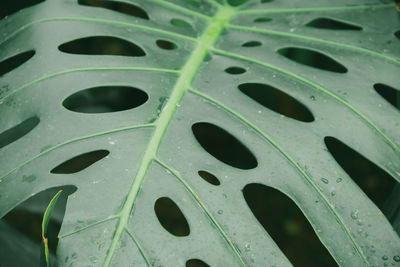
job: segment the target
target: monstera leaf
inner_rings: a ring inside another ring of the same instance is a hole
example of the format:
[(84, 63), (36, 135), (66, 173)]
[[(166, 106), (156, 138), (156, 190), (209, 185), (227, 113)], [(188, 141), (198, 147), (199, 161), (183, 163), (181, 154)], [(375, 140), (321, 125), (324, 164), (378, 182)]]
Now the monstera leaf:
[[(47, 190), (69, 189), (69, 194), (64, 213), (57, 218), (62, 221), (57, 250), (57, 266), (216, 266), (329, 266), (391, 266), (400, 264), (399, 214), (400, 148), (400, 123), (398, 105), (400, 82), (400, 16), (394, 4), (376, 0), (167, 0), (36, 0), (1, 3), (0, 42), (0, 217), (4, 216), (23, 202)], [(305, 251), (302, 256), (292, 256), (301, 247)], [(22, 250), (14, 250), (16, 257), (24, 257)]]

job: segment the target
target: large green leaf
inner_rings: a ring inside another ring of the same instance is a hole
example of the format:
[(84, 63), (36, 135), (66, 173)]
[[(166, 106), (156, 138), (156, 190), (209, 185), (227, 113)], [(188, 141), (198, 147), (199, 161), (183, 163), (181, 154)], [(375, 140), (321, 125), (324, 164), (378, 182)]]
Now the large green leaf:
[[(287, 266), (291, 264), (252, 212), (244, 195), (251, 186), (262, 188), (260, 184), (277, 189), (294, 201), (307, 218), (316, 234), (338, 264), (344, 266), (380, 266), (384, 264), (399, 264), (400, 239), (388, 219), (398, 226), (398, 198), (389, 191), (380, 192), (389, 199), (390, 211), (383, 213), (342, 168), (343, 164), (333, 154), (340, 140), (388, 173), (391, 187), (400, 181), (400, 128), (399, 111), (378, 94), (379, 88), (400, 88), (400, 16), (393, 4), (374, 0), (272, 0), (169, 0), (123, 0), (119, 2), (87, 0), (48, 0), (4, 18), (0, 23), (0, 71), (4, 74), (0, 79), (0, 218), (31, 196), (52, 187), (74, 185), (78, 190), (69, 197), (59, 237), (57, 266), (183, 266), (188, 259), (200, 259), (212, 266)], [(185, 218), (181, 229), (167, 230), (168, 215), (157, 213), (165, 205), (172, 207), (178, 206)], [(279, 203), (258, 203), (261, 208)]]

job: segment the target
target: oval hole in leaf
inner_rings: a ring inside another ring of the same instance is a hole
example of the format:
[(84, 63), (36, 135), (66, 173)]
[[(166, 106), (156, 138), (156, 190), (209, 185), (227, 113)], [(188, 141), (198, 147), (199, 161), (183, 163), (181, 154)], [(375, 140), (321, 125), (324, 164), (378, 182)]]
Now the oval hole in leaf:
[(5, 1), (0, 1), (0, 19), (1, 19), (14, 13), (25, 8), (44, 2), (44, 0), (25, 0), (9, 1), (3, 0)]
[(361, 31), (363, 27), (361, 27), (351, 24), (333, 19), (329, 18), (318, 18), (313, 20), (306, 24), (307, 27), (319, 28), (322, 29), (341, 30), (350, 30)]
[(253, 22), (258, 23), (268, 22), (272, 21), (272, 18), (266, 17), (261, 17), (254, 19)]
[(400, 30), (399, 30), (394, 33), (395, 37), (398, 37), (396, 38), (400, 39)]
[(135, 108), (145, 103), (148, 99), (148, 95), (143, 91), (134, 87), (122, 86), (104, 86), (100, 87), (96, 87), (85, 89), (75, 93), (67, 98), (62, 103), (64, 107), (72, 111), (83, 113), (104, 113), (122, 111)]
[(15, 126), (11, 128), (0, 133), (0, 149), (6, 146), (24, 136), (34, 129), (38, 124), (39, 124), (40, 120), (38, 117), (34, 116), (27, 119)]
[(224, 70), (227, 73), (235, 75), (241, 74), (246, 72), (246, 69), (242, 68), (243, 67), (231, 66), (233, 67), (229, 67)]
[(29, 51), (23, 52), (21, 53), (8, 58), (0, 62), (0, 76), (1, 76), (15, 69), (33, 57), (35, 53), (35, 51), (31, 50)]
[(394, 88), (384, 84), (381, 83), (377, 83), (373, 85), (374, 89), (385, 99), (396, 108), (400, 110), (399, 105), (400, 107), (400, 90)]
[(202, 3), (198, 0), (181, 0), (184, 2), (194, 7), (198, 7), (197, 8), (201, 7)]
[(77, 0), (80, 5), (99, 7), (119, 12), (125, 14), (148, 20), (150, 18), (149, 17), (146, 11), (139, 7), (130, 3), (129, 4), (124, 2), (115, 1), (95, 0)]
[[(20, 232), (25, 236), (35, 243), (39, 245), (41, 244), (41, 232), (42, 230), (41, 225), (43, 217), (43, 213), (53, 197), (59, 190), (63, 190), (63, 191), (58, 200), (53, 211), (47, 230), (47, 235), (49, 242), (49, 250), (55, 254), (58, 242), (58, 234), (64, 217), (67, 199), (69, 195), (73, 194), (77, 190), (77, 186), (67, 185), (47, 189), (36, 194), (23, 202), (9, 212), (3, 217), (4, 221)], [(40, 256), (40, 245), (37, 252)], [(31, 266), (40, 266), (38, 265), (32, 264)]]
[(389, 220), (391, 219), (384, 206), (385, 202), (389, 196), (396, 184), (396, 182), (393, 177), (369, 160), (336, 138), (328, 136), (324, 138), (325, 144), (329, 151), (336, 161), (353, 180), (376, 205), (385, 215)]
[(174, 201), (167, 197), (161, 197), (155, 202), (154, 209), (157, 217), (160, 223), (167, 231), (176, 236), (188, 236), (190, 232), (190, 228), (186, 219), (181, 211)]
[(175, 43), (165, 40), (157, 40), (156, 43), (159, 48), (166, 50), (173, 50), (177, 49), (177, 45)]
[(90, 37), (87, 37), (74, 40), (63, 44), (58, 47), (60, 51), (67, 53), (73, 54), (90, 55), (117, 55), (122, 56), (141, 57), (146, 55), (143, 49), (137, 45), (133, 43), (120, 38), (108, 36), (94, 36)]
[(217, 178), (217, 177), (210, 173), (206, 171), (201, 170), (201, 171), (198, 172), (199, 176), (209, 183), (213, 185), (220, 185), (220, 181)]
[(106, 150), (95, 150), (97, 151), (93, 151), (82, 154), (74, 157), (60, 164), (51, 170), (51, 173), (56, 174), (69, 174), (76, 173), (85, 169), (93, 164), (98, 161), (109, 155), (110, 152)]
[(175, 18), (174, 18), (170, 20), (170, 23), (175, 26), (182, 28), (189, 29), (193, 29), (191, 24), (181, 19)]
[(194, 135), (196, 139), (199, 143), (206, 151), (217, 159), (233, 167), (243, 169), (252, 169), (257, 167), (258, 163), (255, 157), (246, 146), (245, 146), (233, 136), (223, 129), (213, 124), (204, 122), (199, 122), (192, 125), (192, 130)]
[(209, 265), (202, 261), (203, 260), (197, 259), (191, 259), (186, 262), (186, 267), (209, 267)]
[(257, 47), (262, 45), (262, 43), (258, 41), (248, 41), (247, 43), (246, 41), (243, 45), (242, 43), (242, 47)]
[(246, 0), (227, 0), (228, 4), (235, 7), (243, 4), (248, 1)]
[(300, 102), (294, 98), (287, 94), (271, 86), (266, 84), (256, 83), (245, 83), (238, 86), (239, 90), (257, 102), (265, 107), (270, 109), (276, 112), (299, 121), (308, 122), (314, 121), (314, 117), (309, 109)]
[(289, 48), (282, 48), (278, 50), (278, 53), (285, 57), (298, 63), (320, 69), (338, 73), (346, 73), (347, 69), (341, 64), (335, 60), (321, 53), (316, 51), (303, 48), (287, 47)]
[(246, 202), (255, 217), (272, 238), (294, 266), (337, 266), (335, 262), (329, 253), (320, 241), (310, 224), (296, 204), (287, 196), (281, 192), (275, 189), (261, 184), (253, 183), (245, 186), (242, 192)]

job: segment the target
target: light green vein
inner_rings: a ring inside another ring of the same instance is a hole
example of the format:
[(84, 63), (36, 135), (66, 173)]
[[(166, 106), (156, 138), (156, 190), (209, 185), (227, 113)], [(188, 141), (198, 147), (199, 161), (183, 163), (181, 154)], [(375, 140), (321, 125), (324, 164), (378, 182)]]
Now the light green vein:
[(203, 210), (214, 225), (215, 225), (219, 232), (223, 237), (230, 247), (232, 249), (243, 266), (247, 266), (245, 262), (243, 260), (240, 254), (240, 253), (231, 240), (220, 224), (217, 221), (212, 214), (207, 208), (194, 191), (185, 180), (181, 177), (180, 176), (177, 171), (176, 171), (169, 166), (168, 165), (157, 158), (155, 161), (156, 162), (164, 168), (173, 174), (185, 187), (192, 195), (197, 202)]
[(114, 129), (85, 136), (75, 138), (68, 140), (64, 142), (51, 147), (43, 151), (31, 158), (31, 159), (27, 160), (14, 168), (5, 173), (4, 175), (0, 176), (0, 183), (2, 182), (4, 178), (15, 171), (31, 162), (36, 159), (56, 149), (66, 145), (69, 144), (80, 141), (92, 138), (99, 136), (125, 131), (135, 129), (154, 127), (154, 124), (150, 123), (148, 124), (144, 124), (125, 127)]
[(111, 244), (104, 262), (103, 266), (108, 267), (117, 248), (121, 234), (126, 227), (138, 193), (145, 177), (148, 169), (156, 155), (161, 142), (168, 127), (176, 111), (177, 107), (191, 83), (209, 50), (215, 43), (221, 34), (226, 24), (235, 14), (234, 9), (227, 7), (221, 7), (212, 19), (204, 32), (198, 40), (197, 45), (183, 68), (180, 76), (173, 89), (170, 97), (159, 118), (156, 123), (156, 128), (145, 152), (135, 177), (124, 204), (119, 215), (120, 219)]
[(62, 21), (74, 21), (99, 23), (113, 25), (122, 26), (125, 28), (135, 28), (153, 32), (163, 34), (169, 36), (178, 38), (192, 41), (196, 41), (198, 39), (177, 33), (147, 26), (143, 25), (111, 20), (94, 18), (78, 17), (58, 17), (56, 18), (47, 18), (34, 21), (23, 26), (12, 33), (5, 38), (0, 43), (1, 44), (5, 42), (17, 34), (21, 31), (34, 25), (47, 22)]
[(231, 114), (247, 125), (259, 134), (287, 159), (288, 161), (309, 183), (321, 197), (325, 202), (336, 218), (356, 248), (362, 259), (367, 263), (369, 263), (361, 248), (355, 240), (352, 235), (350, 229), (346, 225), (341, 217), (338, 213), (335, 208), (326, 197), (314, 181), (292, 157), (277, 143), (268, 135), (265, 133), (254, 124), (248, 120), (240, 114), (227, 106), (221, 102), (205, 94), (193, 89), (191, 89), (188, 91), (213, 103), (227, 112)]
[(317, 38), (290, 33), (277, 31), (243, 26), (231, 24), (226, 27), (238, 30), (250, 32), (254, 32), (266, 34), (278, 36), (281, 36), (300, 39), (308, 41), (321, 43), (342, 48), (345, 48), (358, 51), (359, 52), (364, 53), (382, 58), (396, 64), (400, 64), (400, 60), (395, 59), (391, 57), (375, 51), (355, 46), (347, 44), (326, 40)]
[(291, 13), (312, 12), (318, 12), (339, 11), (354, 10), (361, 9), (380, 8), (389, 7), (393, 7), (393, 4), (377, 4), (373, 5), (371, 4), (372, 5), (368, 5), (346, 6), (329, 7), (317, 8), (299, 8), (277, 9), (256, 9), (242, 10), (237, 13), (240, 14), (266, 14), (287, 13)]
[(68, 233), (61, 235), (58, 236), (58, 239), (61, 239), (72, 235), (83, 231), (94, 226), (101, 224), (106, 222), (117, 218), (116, 216), (112, 216), (99, 221), (94, 222), (83, 227)]
[(174, 73), (176, 74), (181, 72), (177, 70), (166, 69), (154, 68), (132, 67), (97, 67), (95, 68), (80, 68), (67, 70), (51, 74), (52, 75), (45, 76), (32, 81), (19, 87), (7, 94), (6, 94), (2, 97), (0, 97), (0, 100), (4, 100), (14, 94), (25, 88), (37, 83), (62, 75), (76, 72), (95, 71), (152, 71), (157, 72)]
[(125, 230), (137, 247), (140, 253), (145, 261), (147, 265), (148, 266), (150, 267), (151, 265), (150, 261), (146, 255), (143, 249), (143, 248), (138, 241), (131, 231), (126, 226)]
[(275, 70), (295, 79), (309, 85), (313, 88), (322, 92), (338, 101), (340, 103), (344, 105), (348, 108), (358, 116), (380, 135), (383, 137), (383, 138), (395, 151), (400, 152), (400, 148), (381, 130), (368, 118), (349, 103), (342, 98), (314, 82), (311, 81), (303, 77), (291, 72), (269, 64), (258, 60), (237, 54), (213, 48), (212, 51), (218, 54), (233, 58), (234, 58), (250, 62)]

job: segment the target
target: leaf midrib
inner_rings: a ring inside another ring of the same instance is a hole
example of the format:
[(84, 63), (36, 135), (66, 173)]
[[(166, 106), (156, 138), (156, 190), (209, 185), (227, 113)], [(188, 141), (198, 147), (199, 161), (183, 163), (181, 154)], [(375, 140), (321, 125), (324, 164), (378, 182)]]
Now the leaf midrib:
[[(235, 14), (235, 9), (227, 6), (219, 7), (218, 11), (211, 20), (204, 32), (197, 41), (197, 46), (191, 54), (185, 65), (181, 70), (181, 74), (174, 87), (167, 103), (155, 124), (155, 130), (143, 157), (133, 183), (121, 210), (118, 215), (119, 221), (103, 265), (104, 267), (108, 267), (111, 263), (114, 254), (117, 249), (121, 235), (126, 228), (138, 194), (150, 165), (157, 157), (157, 153), (166, 131), (177, 109), (178, 104), (180, 103), (184, 95), (189, 88), (200, 66), (203, 62), (210, 48), (213, 47), (227, 24)], [(237, 251), (235, 251), (243, 265), (245, 264)], [(234, 251), (237, 248), (233, 247)]]

